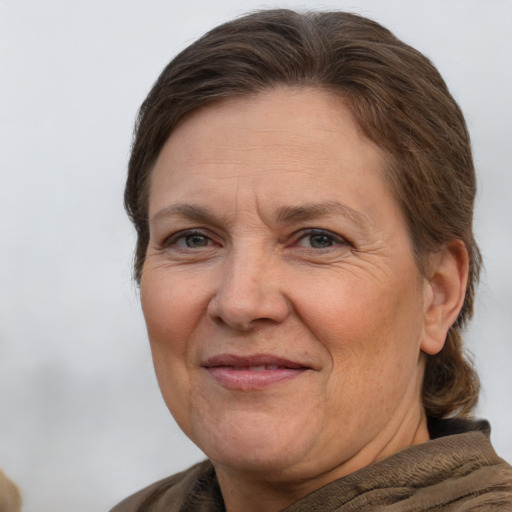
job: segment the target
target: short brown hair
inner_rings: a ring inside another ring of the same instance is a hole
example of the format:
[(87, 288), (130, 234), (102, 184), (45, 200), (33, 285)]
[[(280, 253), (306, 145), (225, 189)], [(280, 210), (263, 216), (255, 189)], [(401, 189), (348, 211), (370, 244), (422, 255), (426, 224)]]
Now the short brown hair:
[(385, 152), (388, 162), (383, 172), (409, 223), (410, 234), (420, 270), (427, 255), (454, 240), (463, 240), (469, 254), (469, 278), (464, 304), (457, 320), (448, 333), (445, 347), (438, 355), (428, 356), (423, 389), (423, 403), (428, 415), (436, 417), (469, 413), (476, 403), (479, 390), (479, 380), (471, 364), (463, 354), (461, 331), (472, 315), (474, 295), (481, 264), (480, 254), (472, 233), (473, 206), (476, 188), (469, 136), (463, 116), (438, 71), (427, 58), (395, 37), (389, 30), (366, 18), (345, 12), (308, 12), (303, 14), (288, 10), (263, 10), (218, 26), (188, 47), (172, 60), (159, 77), (139, 111), (130, 161), (125, 194), (125, 207), (137, 231), (135, 277), (139, 282), (149, 239), (148, 198), (152, 166), (173, 129), (191, 112), (218, 100), (261, 92), (279, 86), (323, 88), (345, 97), (361, 130)]

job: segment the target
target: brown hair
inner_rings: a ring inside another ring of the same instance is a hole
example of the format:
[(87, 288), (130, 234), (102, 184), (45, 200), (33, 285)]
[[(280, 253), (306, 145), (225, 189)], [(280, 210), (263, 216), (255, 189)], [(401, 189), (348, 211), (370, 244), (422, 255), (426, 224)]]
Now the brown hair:
[(384, 150), (388, 160), (384, 173), (408, 220), (411, 237), (420, 270), (427, 255), (454, 240), (463, 240), (469, 254), (469, 278), (464, 304), (457, 320), (448, 333), (445, 347), (438, 355), (428, 356), (423, 387), (423, 403), (428, 415), (436, 417), (469, 413), (476, 403), (479, 390), (478, 376), (463, 354), (461, 331), (472, 315), (474, 295), (481, 263), (480, 254), (472, 233), (473, 206), (476, 187), (469, 137), (463, 116), (437, 70), (425, 56), (399, 40), (388, 30), (367, 18), (344, 12), (310, 12), (302, 14), (287, 10), (267, 10), (253, 13), (217, 27), (181, 52), (162, 72), (139, 111), (125, 191), (125, 206), (138, 234), (135, 259), (135, 277), (139, 282), (149, 238), (148, 197), (152, 167), (164, 144), (176, 126), (191, 112), (220, 99), (252, 94), (279, 86), (326, 88), (345, 98), (364, 134)]

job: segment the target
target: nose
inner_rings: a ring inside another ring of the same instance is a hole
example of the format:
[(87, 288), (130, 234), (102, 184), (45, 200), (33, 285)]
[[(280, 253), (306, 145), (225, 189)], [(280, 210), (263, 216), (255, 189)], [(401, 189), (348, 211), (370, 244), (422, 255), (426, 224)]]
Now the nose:
[(208, 306), (208, 314), (213, 321), (221, 323), (239, 331), (249, 331), (263, 323), (280, 323), (284, 321), (290, 312), (290, 306), (283, 289), (284, 278), (282, 266), (271, 258), (256, 254), (252, 251), (238, 251), (226, 259), (224, 263), (221, 281)]

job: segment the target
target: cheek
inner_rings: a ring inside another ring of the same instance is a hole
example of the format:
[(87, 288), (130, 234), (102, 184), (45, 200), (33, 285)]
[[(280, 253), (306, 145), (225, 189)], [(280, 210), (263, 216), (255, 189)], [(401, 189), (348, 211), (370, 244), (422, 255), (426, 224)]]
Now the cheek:
[(180, 425), (187, 425), (189, 421), (188, 397), (192, 388), (191, 381), (192, 354), (190, 340), (199, 320), (197, 298), (191, 293), (184, 290), (181, 280), (171, 279), (163, 273), (155, 272), (147, 272), (141, 281), (141, 303), (146, 323), (156, 377), (163, 397), (167, 407)]
[(346, 277), (337, 281), (333, 281), (323, 288), (322, 298), (312, 295), (300, 302), (304, 305), (300, 312), (302, 319), (330, 354), (336, 377), (355, 382), (360, 378), (370, 379), (377, 385), (383, 374), (394, 372), (408, 364), (412, 370), (419, 353), (419, 337), (421, 333), (422, 304), (420, 291), (415, 287), (414, 280), (391, 280), (387, 282), (380, 282), (374, 279), (350, 279)]
[[(399, 293), (380, 291), (371, 286), (359, 286), (358, 292), (346, 296), (341, 300), (336, 314), (327, 310), (324, 319), (317, 324), (316, 336), (324, 344), (332, 359), (332, 370), (328, 383), (327, 393), (329, 410), (337, 411), (333, 415), (343, 418), (347, 429), (366, 430), (369, 426), (384, 421), (407, 396), (419, 395), (420, 391), (417, 387), (419, 366), (418, 367), (420, 323), (410, 321), (411, 317), (419, 318), (410, 293), (400, 297)], [(368, 406), (361, 411), (361, 404)]]
[(194, 279), (181, 278), (180, 273), (168, 272), (159, 272), (156, 270), (145, 272), (141, 281), (141, 302), (151, 344), (164, 344), (177, 349), (180, 344), (185, 342), (199, 320), (208, 302), (203, 291), (200, 286), (195, 286)]
[(141, 281), (141, 302), (146, 324), (156, 375), (163, 394), (167, 402), (169, 390), (175, 389), (179, 386), (186, 386), (191, 359), (190, 338), (201, 318), (201, 299), (193, 289), (186, 289), (183, 280), (173, 278), (167, 274), (158, 272), (146, 272)]

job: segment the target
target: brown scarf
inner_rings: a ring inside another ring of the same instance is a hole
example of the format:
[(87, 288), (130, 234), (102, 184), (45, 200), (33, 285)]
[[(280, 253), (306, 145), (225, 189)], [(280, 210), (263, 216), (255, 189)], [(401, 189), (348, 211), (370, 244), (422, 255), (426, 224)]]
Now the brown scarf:
[[(487, 422), (463, 420), (437, 420), (429, 419), (429, 428), (432, 440), (422, 444), (410, 447), (325, 486), (286, 508), (284, 512), (350, 512), (354, 511), (373, 512), (416, 512), (433, 511), (460, 512), (512, 511), (512, 467), (497, 456), (489, 441), (489, 427)], [(156, 483), (125, 500), (110, 512), (225, 512), (222, 497), (212, 464), (207, 460), (181, 473)]]

